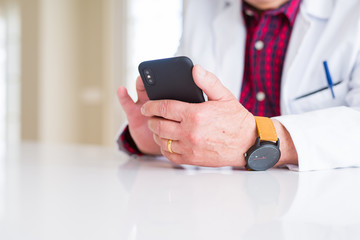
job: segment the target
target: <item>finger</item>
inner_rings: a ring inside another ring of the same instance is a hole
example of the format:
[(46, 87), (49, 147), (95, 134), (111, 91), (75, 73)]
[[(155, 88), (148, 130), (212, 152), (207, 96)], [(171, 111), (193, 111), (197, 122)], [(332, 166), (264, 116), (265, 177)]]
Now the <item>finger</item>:
[(126, 88), (124, 87), (119, 87), (117, 91), (117, 93), (118, 99), (123, 109), (127, 115), (129, 114), (131, 110), (135, 107), (135, 104), (132, 99), (129, 95)]
[[(169, 140), (170, 139), (165, 139), (158, 136), (159, 135), (153, 134), (154, 140), (159, 147), (164, 151), (171, 153), (169, 149), (169, 144), (168, 146)], [(170, 147), (173, 153), (180, 154), (180, 155), (183, 154), (183, 150), (181, 148), (180, 142), (172, 139)]]
[(155, 101), (149, 101), (142, 106), (141, 111), (144, 116), (146, 116), (150, 117), (155, 116), (162, 117), (166, 119), (175, 121), (180, 122), (184, 119), (185, 112), (191, 105), (191, 104), (179, 101), (171, 100), (159, 100)]
[(147, 94), (142, 80), (140, 76), (138, 76), (136, 80), (136, 88), (138, 99), (138, 101), (142, 103), (148, 101), (149, 99)]
[(181, 136), (182, 132), (179, 122), (170, 121), (162, 118), (158, 118), (154, 117), (148, 120), (148, 126), (151, 131), (155, 134), (162, 138), (166, 139), (179, 140)]
[(235, 98), (231, 92), (226, 88), (214, 74), (208, 71), (207, 71), (199, 65), (195, 65), (193, 69), (193, 77), (196, 84), (199, 88), (203, 90), (206, 95), (207, 95), (209, 100), (217, 101), (226, 100), (231, 100)]
[(176, 153), (172, 153), (165, 151), (161, 150), (162, 155), (168, 159), (172, 162), (178, 164), (184, 164), (184, 162), (182, 156)]

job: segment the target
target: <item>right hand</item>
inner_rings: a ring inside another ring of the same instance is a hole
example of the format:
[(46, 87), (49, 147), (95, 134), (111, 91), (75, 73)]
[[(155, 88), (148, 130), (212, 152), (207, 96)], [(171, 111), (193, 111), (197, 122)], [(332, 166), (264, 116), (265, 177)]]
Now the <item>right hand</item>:
[(129, 130), (132, 137), (135, 143), (140, 151), (145, 154), (156, 155), (161, 155), (160, 147), (155, 143), (153, 136), (153, 132), (149, 130), (148, 125), (148, 120), (149, 118), (142, 115), (140, 110), (144, 103), (149, 101), (146, 91), (140, 76), (136, 79), (136, 89), (138, 97), (138, 101), (134, 102), (129, 95), (125, 87), (119, 87), (117, 93), (118, 98), (121, 105), (127, 116), (128, 121), (129, 125)]

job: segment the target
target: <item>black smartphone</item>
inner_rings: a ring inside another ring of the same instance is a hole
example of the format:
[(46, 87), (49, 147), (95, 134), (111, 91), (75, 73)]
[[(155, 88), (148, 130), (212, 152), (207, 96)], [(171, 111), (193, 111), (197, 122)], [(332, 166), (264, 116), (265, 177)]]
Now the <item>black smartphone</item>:
[(148, 96), (150, 100), (154, 100), (169, 99), (192, 103), (200, 103), (205, 101), (204, 96), (202, 91), (195, 83), (192, 76), (193, 62), (187, 57), (183, 56), (181, 57), (177, 57), (162, 59), (147, 61), (140, 63), (138, 69), (146, 90)]

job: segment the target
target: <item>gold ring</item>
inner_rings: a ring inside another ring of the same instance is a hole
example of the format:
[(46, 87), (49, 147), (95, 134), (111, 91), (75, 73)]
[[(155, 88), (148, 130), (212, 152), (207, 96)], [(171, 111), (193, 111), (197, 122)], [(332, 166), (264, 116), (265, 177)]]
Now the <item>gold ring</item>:
[(170, 139), (168, 139), (168, 144), (167, 142), (168, 149), (170, 153), (174, 153), (172, 150), (171, 146), (172, 142), (172, 140)]

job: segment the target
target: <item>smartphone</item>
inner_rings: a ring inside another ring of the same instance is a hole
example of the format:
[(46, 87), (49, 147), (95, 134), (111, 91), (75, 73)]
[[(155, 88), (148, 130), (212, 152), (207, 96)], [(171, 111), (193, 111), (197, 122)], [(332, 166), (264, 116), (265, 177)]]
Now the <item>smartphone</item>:
[(154, 100), (169, 99), (192, 103), (200, 103), (205, 101), (204, 96), (202, 91), (195, 83), (192, 76), (193, 62), (187, 57), (183, 56), (181, 57), (177, 57), (162, 59), (147, 61), (140, 63), (138, 69), (146, 90), (148, 96), (150, 100)]

